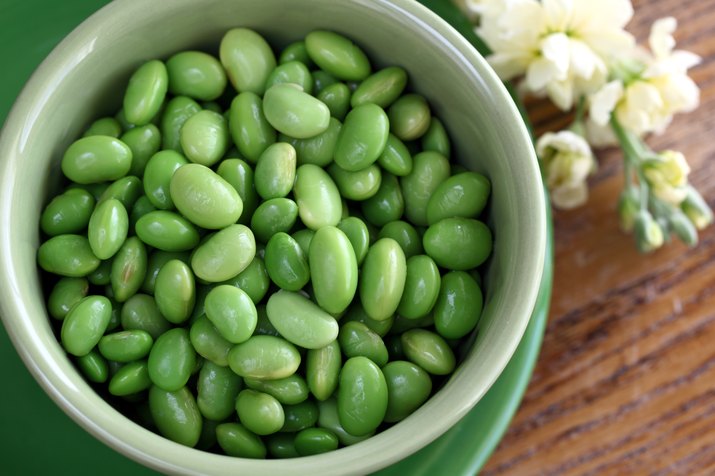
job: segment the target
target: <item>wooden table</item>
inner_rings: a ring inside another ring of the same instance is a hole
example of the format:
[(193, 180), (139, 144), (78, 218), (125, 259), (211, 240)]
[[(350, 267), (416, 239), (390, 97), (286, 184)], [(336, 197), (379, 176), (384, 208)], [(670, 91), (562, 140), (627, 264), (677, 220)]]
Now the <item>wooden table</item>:
[[(574, 211), (555, 213), (555, 279), (551, 312), (540, 358), (522, 405), (502, 443), (484, 469), (483, 475), (580, 474), (715, 474), (715, 225), (700, 234), (700, 243), (691, 250), (677, 241), (650, 255), (642, 256), (635, 250), (631, 237), (620, 233), (614, 209), (623, 182), (620, 150), (599, 151), (599, 171), (590, 181), (589, 203)], [(678, 19), (677, 47), (695, 52), (704, 59), (690, 74), (701, 88), (701, 105), (695, 112), (677, 117), (664, 135), (647, 139), (653, 149), (676, 149), (684, 152), (692, 168), (691, 181), (715, 208), (715, 0), (635, 0), (636, 13), (628, 29), (644, 42), (653, 20), (670, 14)], [(565, 126), (558, 113), (542, 102), (529, 106), (538, 131), (557, 130)]]

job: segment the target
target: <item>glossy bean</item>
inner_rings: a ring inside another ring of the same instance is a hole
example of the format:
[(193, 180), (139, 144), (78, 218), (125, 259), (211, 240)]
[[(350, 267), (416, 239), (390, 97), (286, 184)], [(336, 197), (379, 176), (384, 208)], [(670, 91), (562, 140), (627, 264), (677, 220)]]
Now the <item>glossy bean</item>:
[(447, 375), (453, 371), (456, 364), (455, 355), (449, 346), (442, 337), (435, 333), (424, 329), (412, 329), (403, 333), (401, 337), (402, 346), (405, 356), (412, 362), (416, 364), (429, 373), (435, 375)]
[(405, 203), (405, 215), (412, 224), (418, 226), (424, 226), (428, 224), (427, 215), (427, 205), (436, 188), (450, 176), (449, 162), (446, 158), (437, 152), (428, 151), (417, 154), (413, 159), (413, 168), (410, 174), (401, 178), (401, 185)]
[(296, 41), (286, 46), (281, 52), (278, 60), (279, 64), (282, 64), (293, 61), (299, 61), (309, 67), (309, 68), (315, 66), (310, 59), (304, 41)]
[(399, 181), (394, 175), (386, 173), (382, 175), (379, 187), (375, 193), (362, 202), (361, 209), (366, 218), (374, 225), (379, 227), (400, 219), (405, 211), (405, 201)]
[(421, 139), (422, 150), (429, 150), (437, 152), (449, 158), (451, 154), (451, 144), (445, 128), (442, 122), (437, 117), (432, 117), (430, 123), (429, 127)]
[(232, 224), (210, 236), (194, 250), (191, 260), (191, 268), (198, 278), (208, 282), (220, 282), (233, 278), (246, 269), (255, 257), (256, 247), (254, 235), (248, 227), (238, 224)]
[(250, 224), (250, 219), (259, 203), (259, 198), (255, 189), (254, 178), (254, 172), (250, 165), (240, 159), (225, 159), (220, 164), (216, 172), (237, 191), (243, 203), (243, 210), (238, 222), (245, 225)]
[(151, 336), (148, 332), (141, 330), (126, 330), (105, 335), (101, 338), (98, 344), (98, 349), (104, 358), (110, 360), (125, 363), (140, 359), (146, 356), (149, 352), (153, 344), (153, 340)]
[(292, 238), (298, 243), (305, 256), (308, 256), (310, 244), (315, 233), (315, 231), (307, 228), (296, 231), (292, 234)]
[(425, 98), (417, 94), (406, 94), (395, 101), (389, 108), (388, 113), (391, 131), (399, 138), (406, 141), (417, 139), (421, 137), (428, 129), (431, 121), (431, 114), (429, 106)]
[(191, 447), (196, 445), (201, 435), (202, 419), (196, 400), (188, 388), (182, 387), (175, 391), (166, 391), (155, 385), (150, 388), (149, 395), (149, 405), (152, 418), (161, 434), (172, 441)]
[(294, 344), (304, 348), (313, 349), (322, 348), (336, 339), (339, 329), (337, 322), (333, 317), (307, 298), (300, 294), (282, 290), (271, 295), (267, 303), (266, 309), (269, 320), (285, 339)]
[(291, 343), (282, 338), (266, 335), (256, 335), (244, 342), (233, 347), (228, 356), (229, 365), (234, 372), (243, 377), (249, 377), (261, 379), (275, 379), (287, 377), (295, 373), (300, 363), (301, 359), (299, 352)]
[(284, 410), (285, 420), (283, 427), (281, 429), (282, 432), (298, 432), (306, 428), (313, 427), (317, 423), (318, 417), (318, 406), (313, 400), (306, 400), (297, 404), (285, 405), (283, 406)]
[(267, 272), (271, 280), (282, 289), (290, 291), (297, 291), (304, 287), (308, 282), (310, 278), (310, 269), (308, 265), (307, 256), (300, 247), (298, 243), (289, 235), (283, 232), (280, 232), (273, 235), (268, 242), (265, 249), (265, 263)]
[(171, 323), (178, 324), (183, 322), (188, 319), (195, 304), (195, 284), (193, 274), (187, 264), (179, 260), (173, 259), (163, 265), (157, 276), (155, 284), (155, 298), (157, 306), (164, 317)]
[(205, 359), (220, 366), (228, 366), (228, 354), (233, 345), (223, 337), (212, 323), (205, 316), (201, 316), (192, 323), (189, 336), (192, 344), (197, 353)]
[(116, 254), (112, 262), (112, 266), (110, 280), (111, 288), (115, 299), (119, 302), (124, 302), (139, 291), (146, 275), (147, 265), (147, 257), (146, 248), (142, 242), (136, 237), (130, 237), (124, 243)]
[(367, 225), (359, 217), (351, 216), (341, 220), (337, 226), (348, 238), (352, 247), (356, 257), (357, 265), (361, 266), (369, 247), (370, 237)]
[(68, 189), (63, 193), (53, 198), (43, 211), (40, 220), (40, 226), (42, 231), (49, 236), (55, 236), (65, 234), (77, 233), (83, 231), (87, 226), (95, 205), (95, 198), (88, 192), (81, 189)]
[[(407, 261), (407, 266), (405, 286), (401, 300), (396, 312), (404, 318), (415, 319), (425, 316), (431, 311), (437, 301), (440, 290), (441, 280), (439, 270), (435, 262), (428, 255), (418, 255), (410, 257)], [(465, 296), (459, 296), (460, 299)]]
[(356, 171), (366, 168), (375, 162), (384, 150), (388, 137), (390, 125), (387, 114), (377, 105), (369, 103), (353, 109), (348, 113), (340, 133), (336, 147), (334, 159), (339, 166), (348, 171)]
[(387, 223), (384, 225), (377, 235), (378, 239), (388, 237), (393, 239), (398, 242), (404, 253), (407, 259), (424, 252), (422, 244), (422, 238), (415, 228), (406, 221), (398, 220)]
[(248, 388), (271, 395), (284, 405), (295, 405), (305, 401), (308, 397), (309, 391), (307, 384), (304, 378), (299, 375), (295, 374), (285, 378), (270, 380), (263, 380), (251, 378), (246, 378), (245, 383)]
[(412, 155), (406, 145), (398, 138), (394, 134), (390, 133), (383, 151), (376, 162), (387, 171), (397, 176), (406, 176), (412, 171), (413, 163)]
[(336, 435), (329, 430), (322, 428), (306, 428), (298, 433), (295, 438), (295, 448), (299, 455), (306, 456), (321, 454), (338, 449), (339, 441)]
[(339, 34), (330, 31), (314, 30), (305, 37), (306, 50), (311, 59), (323, 70), (339, 79), (350, 81), (359, 81), (365, 79), (371, 72), (370, 62), (364, 52), (349, 39)]
[(222, 423), (216, 427), (216, 434), (218, 443), (221, 448), (227, 455), (232, 456), (245, 458), (264, 459), (267, 451), (265, 445), (260, 437), (248, 430), (242, 425), (238, 423)]
[(265, 200), (273, 198), (284, 197), (288, 195), (293, 187), (296, 171), (296, 152), (291, 144), (283, 142), (278, 142), (270, 146), (261, 154), (256, 165), (254, 177), (256, 192)]
[(243, 92), (234, 98), (230, 106), (229, 119), (229, 129), (234, 142), (240, 153), (250, 162), (256, 163), (259, 157), (269, 145), (276, 141), (276, 131), (267, 120), (265, 116), (261, 97), (251, 92)]
[(123, 111), (128, 122), (138, 126), (147, 125), (159, 111), (167, 93), (168, 85), (168, 77), (166, 67), (162, 61), (153, 60), (145, 63), (134, 72), (130, 78), (123, 100)]
[(308, 386), (311, 392), (319, 401), (323, 401), (329, 398), (337, 388), (342, 361), (341, 350), (337, 341), (334, 341), (324, 347), (319, 349), (312, 349), (307, 352), (306, 361), (306, 373)]
[(328, 127), (322, 134), (306, 139), (297, 139), (286, 136), (282, 136), (282, 140), (289, 142), (296, 149), (297, 165), (312, 164), (324, 167), (332, 162), (340, 131), (342, 127), (341, 122), (331, 116)]
[(174, 204), (170, 192), (170, 185), (172, 177), (176, 171), (183, 165), (188, 164), (188, 160), (181, 154), (172, 150), (163, 150), (153, 155), (147, 162), (143, 177), (143, 186), (145, 194), (154, 207), (165, 210), (169, 210), (174, 209)]
[(233, 372), (230, 368), (210, 362), (205, 362), (199, 373), (197, 384), (197, 404), (200, 411), (205, 418), (216, 421), (220, 421), (224, 420), (233, 414), (235, 410), (235, 401), (238, 394), (242, 387), (242, 382), (240, 377)]
[(423, 238), (423, 245), (426, 253), (435, 260), (438, 265), (453, 270), (467, 270), (478, 266), (484, 262), (492, 252), (492, 235), (490, 230), (483, 222), (473, 219), (456, 217), (454, 218), (446, 218), (435, 223), (428, 228)]
[(424, 403), (431, 394), (432, 382), (429, 374), (417, 365), (410, 362), (397, 360), (390, 362), (381, 369), (387, 383), (388, 397), (388, 403), (384, 421), (391, 422), (401, 421), (412, 413)]
[(144, 282), (142, 284), (141, 290), (146, 293), (154, 294), (154, 289), (157, 276), (162, 266), (167, 262), (173, 259), (177, 259), (188, 264), (190, 261), (190, 254), (184, 251), (180, 252), (172, 252), (160, 250), (157, 249), (152, 252), (148, 259), (147, 270)]
[(38, 263), (43, 270), (62, 276), (73, 277), (82, 277), (87, 275), (94, 271), (100, 265), (100, 261), (92, 252), (89, 242), (86, 237), (80, 235), (68, 234), (63, 234), (51, 238), (43, 243), (38, 250)]
[(374, 332), (381, 337), (384, 337), (389, 331), (393, 325), (394, 321), (394, 317), (392, 316), (387, 319), (379, 321), (371, 318), (367, 314), (358, 300), (356, 300), (350, 307), (341, 319), (341, 323), (344, 325), (350, 322), (358, 322), (365, 325)]
[(368, 433), (362, 436), (356, 436), (346, 431), (340, 422), (339, 416), (338, 403), (334, 397), (318, 403), (319, 409), (319, 414), (318, 425), (319, 427), (328, 429), (334, 433), (338, 438), (341, 444), (347, 446), (358, 443), (367, 439), (373, 435), (374, 431)]
[(302, 91), (300, 87), (292, 84), (276, 84), (266, 91), (263, 101), (263, 111), (267, 120), (276, 130), (289, 136), (301, 139), (313, 137), (325, 131), (329, 125), (330, 111), (327, 106), (316, 98)]
[(153, 155), (159, 151), (161, 144), (161, 134), (158, 128), (153, 124), (149, 124), (142, 126), (133, 128), (126, 132), (121, 137), (121, 141), (125, 143), (132, 151), (132, 163), (129, 172), (130, 175), (141, 177), (148, 161)]
[(234, 87), (239, 93), (247, 91), (257, 94), (263, 94), (267, 78), (276, 66), (276, 59), (270, 47), (261, 35), (252, 30), (244, 28), (235, 28), (228, 31), (222, 38), (219, 51), (220, 60), (226, 71), (229, 79)]
[(297, 219), (299, 211), (299, 206), (293, 200), (286, 198), (275, 198), (266, 201), (259, 205), (251, 219), (251, 227), (257, 240), (263, 243), (267, 243), (273, 235), (279, 232), (288, 232), (293, 226)]
[(329, 313), (336, 314), (343, 312), (354, 298), (358, 284), (358, 277), (357, 258), (349, 239), (339, 228), (332, 226), (325, 226), (317, 230), (311, 241), (308, 257), (314, 296), (319, 306)]
[(384, 320), (392, 316), (397, 308), (404, 290), (406, 275), (406, 262), (404, 253), (397, 242), (390, 238), (383, 238), (374, 243), (370, 248), (363, 264), (359, 289), (360, 301), (367, 314), (375, 320)]
[(190, 98), (185, 96), (178, 96), (171, 99), (167, 104), (161, 119), (161, 124), (162, 148), (181, 152), (180, 135), (180, 131), (187, 120), (195, 114), (201, 111), (201, 107), (197, 102)]
[(433, 224), (445, 218), (457, 217), (472, 218), (477, 218), (486, 205), (490, 192), (490, 181), (482, 175), (474, 172), (464, 172), (452, 176), (442, 182), (434, 191), (428, 202), (426, 211), (428, 224)]
[(303, 223), (310, 229), (317, 230), (325, 226), (335, 226), (340, 222), (342, 211), (342, 204), (340, 194), (334, 182), (322, 168), (312, 164), (305, 164), (298, 167), (294, 189), (294, 194), (298, 207), (298, 213)]
[(108, 326), (111, 315), (112, 308), (110, 300), (103, 296), (89, 296), (84, 298), (71, 309), (63, 321), (61, 332), (61, 344), (67, 352), (78, 357), (88, 354), (98, 343)]
[(67, 314), (73, 306), (87, 296), (89, 289), (89, 284), (86, 278), (79, 278), (63, 277), (54, 286), (51, 291), (47, 301), (47, 306), (49, 314), (55, 319), (62, 320)]
[(259, 303), (267, 293), (271, 282), (263, 259), (258, 256), (254, 256), (253, 260), (249, 264), (243, 271), (233, 278), (228, 280), (223, 283), (238, 287), (245, 291), (255, 304)]
[(129, 227), (130, 233), (135, 234), (136, 230), (136, 225), (140, 218), (152, 211), (156, 211), (156, 208), (151, 202), (146, 195), (142, 195), (137, 199), (132, 208), (129, 217)]
[(319, 94), (322, 90), (329, 86), (338, 82), (338, 79), (334, 76), (321, 69), (317, 69), (319, 70), (312, 71), (311, 76), (313, 77), (314, 89), (314, 93), (315, 95)]
[(132, 152), (128, 146), (118, 139), (107, 136), (92, 136), (79, 139), (69, 146), (63, 156), (61, 163), (61, 169), (65, 176), (74, 182), (81, 184), (90, 184), (116, 180), (126, 175), (131, 168)]
[(176, 213), (162, 210), (157, 210), (148, 213), (140, 218), (136, 224), (136, 232), (141, 241), (152, 247), (165, 251), (184, 251), (193, 249), (199, 242), (200, 237), (198, 232), (192, 223), (182, 216)]
[(367, 357), (380, 367), (384, 366), (388, 360), (388, 354), (386, 346), (380, 336), (362, 323), (353, 321), (344, 323), (340, 329), (338, 340), (341, 350), (347, 358), (359, 356)]
[(354, 200), (359, 201), (368, 199), (377, 193), (381, 184), (381, 170), (378, 166), (374, 164), (357, 171), (347, 171), (343, 169), (335, 163), (328, 166), (328, 171), (335, 182), (342, 196), (350, 200)]
[(219, 285), (211, 290), (206, 297), (204, 304), (206, 316), (214, 325), (223, 338), (234, 344), (238, 344), (247, 341), (251, 336), (256, 326), (257, 314), (255, 306), (249, 296), (239, 288), (227, 285)]
[(278, 432), (283, 426), (285, 420), (285, 416), (281, 404), (272, 396), (266, 393), (258, 392), (250, 389), (246, 389), (241, 391), (236, 399), (235, 407), (241, 422), (247, 429), (258, 435), (267, 435)]
[(122, 126), (114, 117), (103, 117), (92, 122), (88, 128), (84, 131), (83, 137), (86, 137), (96, 135), (103, 135), (118, 138), (122, 132)]
[(149, 377), (148, 365), (145, 359), (124, 364), (112, 377), (108, 386), (109, 393), (116, 396), (126, 396), (135, 394), (151, 387), (152, 383)]
[(185, 155), (191, 162), (211, 167), (223, 157), (229, 146), (229, 134), (228, 123), (221, 114), (208, 110), (202, 110), (188, 118), (180, 130), (180, 144)]
[(366, 357), (359, 356), (348, 359), (341, 369), (338, 398), (338, 414), (340, 423), (347, 432), (356, 436), (363, 436), (375, 431), (383, 420), (386, 413), (388, 398), (386, 381), (380, 369), (376, 364)]
[(175, 95), (185, 95), (199, 100), (212, 101), (222, 95), (227, 83), (226, 75), (221, 63), (214, 57), (201, 51), (184, 51), (174, 55), (167, 60), (166, 65), (168, 76), (168, 90)]
[(147, 332), (154, 340), (171, 328), (171, 324), (165, 319), (159, 310), (153, 297), (145, 294), (135, 294), (124, 303), (121, 310), (121, 325), (124, 330), (141, 330)]
[(276, 67), (270, 74), (267, 79), (265, 86), (266, 90), (277, 84), (291, 83), (300, 86), (307, 94), (312, 94), (313, 84), (313, 79), (306, 65), (299, 61), (291, 61), (287, 62), (283, 62)]
[(76, 359), (77, 366), (85, 377), (91, 382), (98, 383), (102, 383), (106, 382), (109, 376), (108, 365), (106, 360), (95, 348), (88, 353)]
[(126, 210), (120, 201), (115, 199), (109, 199), (98, 204), (92, 214), (89, 221), (88, 228), (88, 240), (93, 253), (100, 259), (106, 260), (112, 257), (119, 249), (127, 238), (129, 223), (128, 215)]
[(350, 108), (351, 91), (346, 84), (338, 82), (324, 88), (321, 92), (317, 94), (317, 98), (328, 106), (332, 117), (342, 121), (346, 116)]
[(351, 101), (352, 108), (368, 103), (373, 103), (383, 108), (387, 108), (402, 94), (407, 82), (407, 74), (404, 69), (396, 66), (392, 66), (383, 69), (371, 75), (364, 80), (360, 84), (353, 94)]
[(185, 386), (193, 371), (196, 364), (196, 353), (190, 342), (188, 330), (182, 328), (173, 328), (160, 336), (156, 341), (151, 349), (148, 359), (148, 368), (149, 376), (154, 385), (168, 392), (174, 392)]
[(481, 289), (475, 281), (468, 273), (461, 271), (452, 271), (443, 276), (439, 293), (433, 312), (436, 330), (443, 337), (447, 339), (456, 339), (466, 336), (475, 328), (481, 315), (483, 300)]

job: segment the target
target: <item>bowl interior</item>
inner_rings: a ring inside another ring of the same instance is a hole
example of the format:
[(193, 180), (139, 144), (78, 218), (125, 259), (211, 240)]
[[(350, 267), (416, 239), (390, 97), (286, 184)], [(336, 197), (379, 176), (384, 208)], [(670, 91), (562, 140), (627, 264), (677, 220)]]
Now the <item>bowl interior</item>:
[[(475, 50), (444, 22), (412, 0), (312, 0), (308, 3), (283, 0), (182, 0), (167, 1), (117, 0), (85, 22), (54, 51), (30, 80), (7, 121), (0, 142), (1, 173), (0, 204), (5, 221), (0, 233), (2, 286), (0, 305), (7, 330), (30, 370), (52, 397), (80, 424), (107, 443), (135, 459), (166, 472), (190, 472), (235, 473), (238, 468), (252, 475), (284, 472), (320, 474), (374, 471), (416, 450), (443, 433), (477, 402), (504, 368), (520, 339), (532, 311), (542, 272), (545, 237), (544, 204), (539, 173), (527, 133), (503, 87)], [(37, 225), (42, 208), (61, 180), (59, 162), (63, 152), (94, 118), (117, 111), (130, 73), (144, 61), (191, 48), (215, 52), (223, 33), (234, 26), (251, 27), (265, 36), (277, 49), (315, 29), (329, 29), (345, 34), (364, 48), (375, 68), (396, 64), (408, 70), (411, 89), (426, 96), (435, 114), (444, 122), (453, 143), (453, 158), (491, 178), (493, 192), (489, 210), (496, 241), (486, 280), (485, 307), (475, 345), (446, 386), (410, 418), (365, 442), (330, 454), (287, 461), (250, 461), (210, 454), (176, 445), (128, 421), (93, 392), (76, 371), (57, 342), (48, 321), (35, 261), (39, 237)]]

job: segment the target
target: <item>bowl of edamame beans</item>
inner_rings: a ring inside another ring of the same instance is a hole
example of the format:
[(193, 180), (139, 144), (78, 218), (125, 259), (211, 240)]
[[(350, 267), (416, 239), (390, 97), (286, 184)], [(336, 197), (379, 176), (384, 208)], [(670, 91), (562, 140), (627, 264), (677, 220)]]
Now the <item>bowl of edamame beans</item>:
[(34, 74), (14, 106), (0, 137), (2, 318), (16, 348), (33, 375), (60, 407), (91, 434), (131, 458), (167, 474), (368, 474), (399, 460), (436, 439), (476, 404), (500, 374), (519, 343), (534, 306), (544, 264), (546, 221), (541, 179), (528, 134), (508, 94), (481, 56), (445, 22), (412, 0), (373, 1), (116, 0), (83, 23), (59, 45)]

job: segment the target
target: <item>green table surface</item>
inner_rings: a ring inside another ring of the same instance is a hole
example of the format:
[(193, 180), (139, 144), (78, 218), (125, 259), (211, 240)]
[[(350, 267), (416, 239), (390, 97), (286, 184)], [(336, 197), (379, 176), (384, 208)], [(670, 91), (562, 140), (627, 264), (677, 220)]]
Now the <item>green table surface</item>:
[[(41, 389), (26, 369), (12, 345), (4, 328), (0, 326), (0, 370), (4, 383), (0, 392), (0, 475), (51, 475), (139, 475), (156, 473), (128, 459), (89, 435), (61, 411)], [(529, 380), (539, 351), (547, 317), (552, 281), (552, 243), (547, 248), (546, 268), (537, 304), (523, 339), (506, 369), (488, 393), (464, 419), (444, 435), (417, 453), (378, 473), (384, 475), (475, 474), (484, 464), (500, 440), (520, 402)], [(48, 0), (0, 0), (0, 56), (3, 66), (0, 75), (0, 122), (3, 122), (22, 87), (36, 67), (60, 40), (85, 18), (105, 4), (107, 0), (76, 0), (64, 2)], [(466, 22), (446, 0), (422, 0), (423, 4), (434, 10), (455, 26), (471, 41), (476, 42)]]

